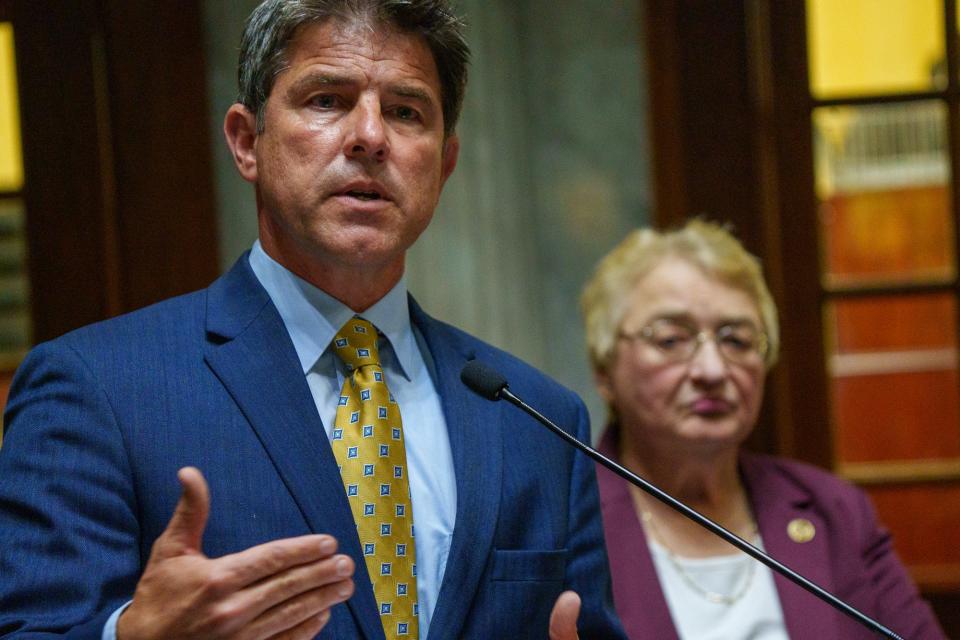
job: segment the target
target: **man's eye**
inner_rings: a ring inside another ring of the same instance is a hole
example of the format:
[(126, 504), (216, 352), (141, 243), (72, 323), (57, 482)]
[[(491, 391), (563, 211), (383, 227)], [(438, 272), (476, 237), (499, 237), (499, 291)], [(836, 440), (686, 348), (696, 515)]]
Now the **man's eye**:
[(417, 111), (415, 109), (405, 106), (400, 106), (395, 109), (396, 116), (402, 120), (413, 120), (417, 119), (418, 115)]
[(325, 109), (333, 108), (336, 104), (336, 97), (331, 95), (319, 95), (311, 98), (311, 104), (317, 107)]

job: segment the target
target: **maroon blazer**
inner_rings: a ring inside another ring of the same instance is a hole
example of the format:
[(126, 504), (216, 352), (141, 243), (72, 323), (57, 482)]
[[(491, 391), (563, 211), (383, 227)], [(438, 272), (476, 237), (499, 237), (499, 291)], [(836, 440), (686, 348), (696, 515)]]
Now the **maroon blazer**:
[[(767, 553), (789, 567), (909, 640), (946, 640), (928, 604), (921, 597), (893, 549), (890, 535), (880, 524), (865, 493), (833, 475), (809, 465), (763, 455), (741, 452), (740, 469)], [(626, 481), (597, 464), (602, 512), (616, 608), (629, 637), (634, 640), (674, 640), (678, 639)], [(826, 640), (873, 640), (877, 635), (780, 575), (773, 574), (787, 629), (791, 638)], [(809, 542), (795, 543), (787, 534), (788, 523), (800, 517), (813, 523), (816, 534)], [(615, 435), (610, 429), (603, 436), (599, 449), (607, 455), (616, 458)]]

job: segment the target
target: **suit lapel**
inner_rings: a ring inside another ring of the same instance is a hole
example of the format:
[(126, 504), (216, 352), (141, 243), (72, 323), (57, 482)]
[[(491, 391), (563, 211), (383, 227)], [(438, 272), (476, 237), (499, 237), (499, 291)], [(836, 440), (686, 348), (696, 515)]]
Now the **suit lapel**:
[[(812, 506), (811, 495), (781, 475), (773, 472), (754, 455), (744, 453), (741, 457), (741, 469), (758, 523), (763, 544), (767, 553), (788, 567), (827, 591), (834, 590), (834, 582), (829, 565), (828, 541), (826, 524)], [(787, 629), (791, 637), (829, 640), (835, 637), (837, 611), (794, 583), (775, 572), (774, 578)], [(788, 533), (790, 523), (799, 519), (810, 521), (818, 535), (805, 542), (794, 541)]]
[[(330, 534), (337, 538), (341, 552), (350, 555), (356, 564), (357, 585), (369, 582), (351, 511), (344, 493), (337, 465), (293, 346), (279, 315), (250, 269), (245, 256), (227, 275), (210, 288), (207, 315), (208, 334), (215, 338), (208, 341), (205, 357), (208, 364), (248, 420), (312, 532)], [(347, 604), (368, 639), (382, 638), (383, 634), (372, 589), (359, 588)]]
[(411, 298), (411, 317), (427, 343), (434, 364), (436, 388), (441, 400), (449, 434), (456, 476), (457, 510), (453, 538), (439, 595), (430, 628), (430, 637), (454, 638), (459, 636), (468, 615), (493, 543), (501, 492), (502, 472), (502, 438), (500, 414), (501, 405), (492, 403), (469, 391), (460, 381), (460, 370), (467, 361), (474, 358), (472, 350), (458, 347), (456, 338), (449, 328), (427, 316)]

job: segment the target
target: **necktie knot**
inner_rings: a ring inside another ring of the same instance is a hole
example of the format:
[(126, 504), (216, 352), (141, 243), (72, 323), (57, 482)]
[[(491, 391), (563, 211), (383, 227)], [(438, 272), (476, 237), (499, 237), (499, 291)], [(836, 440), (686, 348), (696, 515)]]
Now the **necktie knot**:
[(368, 321), (355, 315), (341, 327), (334, 339), (332, 345), (335, 351), (351, 371), (367, 365), (380, 365), (377, 343), (378, 335), (376, 328)]

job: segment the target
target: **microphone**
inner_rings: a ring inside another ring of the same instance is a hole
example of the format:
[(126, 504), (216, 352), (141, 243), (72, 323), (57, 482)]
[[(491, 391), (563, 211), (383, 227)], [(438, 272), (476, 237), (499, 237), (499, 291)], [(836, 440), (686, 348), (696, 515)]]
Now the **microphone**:
[(508, 387), (506, 379), (498, 372), (492, 368), (476, 360), (469, 360), (461, 371), (461, 380), (466, 386), (479, 395), (489, 400), (495, 401), (500, 399), (500, 393)]
[(786, 566), (740, 537), (688, 506), (571, 435), (508, 390), (507, 380), (496, 370), (476, 360), (469, 360), (461, 371), (461, 380), (470, 390), (491, 401), (506, 400), (526, 412), (567, 442), (607, 468), (737, 548), (873, 631), (893, 640), (904, 640), (901, 636)]

